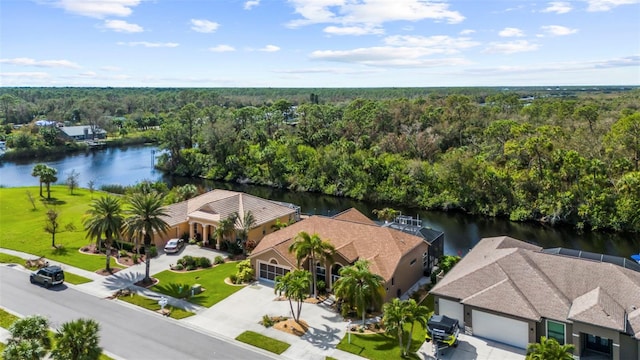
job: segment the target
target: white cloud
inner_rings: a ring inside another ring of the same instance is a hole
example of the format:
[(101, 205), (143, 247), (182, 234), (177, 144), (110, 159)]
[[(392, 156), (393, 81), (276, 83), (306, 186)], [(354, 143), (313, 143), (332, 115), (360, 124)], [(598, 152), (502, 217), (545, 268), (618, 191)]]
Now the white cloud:
[(2, 72), (0, 75), (1, 78), (6, 78), (29, 79), (43, 79), (50, 78), (50, 74), (43, 72)]
[(531, 43), (526, 40), (516, 40), (518, 41), (504, 42), (493, 42), (482, 52), (489, 53), (506, 54), (510, 54), (522, 52), (534, 51), (539, 48), (539, 44)]
[(466, 29), (461, 31), (458, 33), (461, 35), (469, 35), (474, 33), (477, 31), (470, 29)]
[(635, 67), (640, 66), (640, 54), (626, 57), (592, 61), (582, 61), (555, 63), (543, 63), (535, 65), (517, 66), (503, 66), (471, 69), (464, 71), (473, 74), (492, 74), (499, 73), (503, 74), (508, 73), (513, 74), (518, 73), (529, 74), (527, 73), (540, 72), (563, 71), (569, 72), (585, 70), (593, 70), (613, 68), (628, 67), (632, 66)]
[(426, 37), (420, 36), (401, 36), (398, 35), (386, 37), (383, 42), (387, 45), (400, 47), (409, 46), (420, 48), (426, 53), (435, 54), (435, 53), (448, 54), (453, 54), (458, 53), (462, 50), (480, 45), (480, 43), (473, 41), (469, 38), (465, 37), (458, 37), (458, 38), (442, 35)]
[(269, 52), (276, 52), (280, 50), (280, 47), (273, 45), (266, 45), (264, 48), (260, 49), (258, 49), (258, 51)]
[(121, 71), (122, 69), (120, 67), (114, 66), (103, 66), (99, 68), (104, 71), (113, 72)]
[(357, 26), (349, 26), (341, 27), (333, 26), (329, 26), (322, 30), (326, 33), (334, 35), (362, 35), (379, 34), (383, 34), (384, 30), (380, 28), (372, 28)]
[(520, 29), (511, 27), (507, 27), (502, 30), (498, 33), (499, 36), (504, 37), (520, 37), (524, 36), (524, 32)]
[(102, 18), (110, 16), (126, 17), (132, 13), (132, 9), (140, 4), (142, 0), (43, 0), (43, 2), (63, 9), (68, 12), (84, 16), (98, 18)]
[(608, 11), (616, 7), (623, 5), (627, 5), (636, 4), (640, 3), (640, 0), (585, 0), (588, 4), (587, 11), (593, 12)]
[(173, 48), (177, 47), (180, 45), (177, 43), (164, 43), (152, 42), (141, 41), (137, 42), (119, 42), (116, 44), (120, 45), (133, 47), (140, 46), (141, 46), (149, 48), (162, 48), (160, 47)]
[(213, 47), (209, 48), (209, 51), (216, 52), (232, 52), (236, 50), (234, 47), (227, 45), (223, 44)]
[(207, 20), (199, 19), (191, 19), (191, 29), (197, 32), (206, 33), (210, 33), (214, 32), (218, 29), (220, 25), (218, 23)]
[(429, 2), (422, 0), (366, 0), (356, 1), (334, 0), (289, 0), (295, 10), (303, 18), (292, 21), (288, 24), (292, 28), (311, 24), (328, 23), (334, 23), (346, 26), (367, 26), (375, 28), (386, 22), (395, 21), (417, 21), (427, 19), (442, 21), (452, 24), (461, 22), (466, 18), (458, 12), (449, 9), (449, 4), (440, 2)]
[(311, 53), (310, 58), (314, 60), (319, 60), (358, 64), (370, 66), (399, 67), (433, 67), (459, 65), (468, 63), (465, 59), (459, 58), (449, 58), (427, 59), (424, 57), (439, 52), (424, 48), (416, 47), (401, 47), (384, 46), (380, 47), (360, 48), (349, 50), (342, 50), (338, 51), (332, 50), (315, 51)]
[(245, 2), (244, 7), (245, 10), (250, 10), (254, 7), (259, 5), (260, 4), (260, 0), (250, 0)]
[(302, 69), (277, 69), (272, 71), (276, 73), (291, 74), (336, 74), (340, 75), (353, 74), (357, 75), (360, 74), (369, 74), (380, 73), (385, 71), (384, 69), (364, 68), (360, 69), (346, 68), (304, 68)]
[(550, 25), (546, 26), (542, 26), (541, 29), (549, 35), (554, 36), (564, 36), (577, 33), (579, 29), (572, 29), (567, 27), (556, 25)]
[(111, 30), (118, 32), (134, 33), (143, 32), (144, 30), (142, 27), (136, 24), (129, 23), (125, 21), (121, 20), (106, 20), (104, 23), (104, 27)]
[(45, 67), (48, 68), (68, 68), (77, 69), (81, 67), (77, 64), (67, 60), (37, 60), (29, 58), (14, 58), (12, 59), (0, 59), (0, 63), (21, 66)]
[(570, 12), (573, 8), (569, 2), (550, 2), (546, 8), (541, 11), (541, 12), (545, 13), (552, 12), (558, 14), (562, 14)]

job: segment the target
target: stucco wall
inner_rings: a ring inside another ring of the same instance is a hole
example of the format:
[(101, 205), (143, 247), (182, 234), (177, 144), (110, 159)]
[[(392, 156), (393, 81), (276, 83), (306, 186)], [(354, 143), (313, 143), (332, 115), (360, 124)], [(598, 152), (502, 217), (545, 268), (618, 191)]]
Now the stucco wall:
[[(400, 260), (391, 279), (387, 279), (386, 297), (384, 301), (388, 301), (405, 293), (423, 277), (423, 255), (428, 249), (428, 244), (423, 242), (402, 258)], [(415, 260), (413, 265), (410, 263)], [(397, 294), (399, 290), (401, 294)]]
[[(589, 334), (613, 340), (612, 355), (612, 360), (623, 360), (628, 359), (620, 357), (620, 333), (614, 330), (599, 327), (589, 324), (575, 322), (573, 326), (573, 333), (579, 335), (582, 333), (585, 334)], [(580, 344), (576, 344), (576, 350), (577, 355), (581, 356), (585, 346), (584, 342), (586, 337), (580, 335)]]

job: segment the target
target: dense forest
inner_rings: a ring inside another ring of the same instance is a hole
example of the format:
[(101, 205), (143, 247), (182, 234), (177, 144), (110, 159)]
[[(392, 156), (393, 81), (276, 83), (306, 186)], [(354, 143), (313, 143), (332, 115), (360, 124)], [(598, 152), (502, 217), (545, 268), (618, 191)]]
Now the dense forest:
[[(97, 122), (114, 137), (125, 137), (137, 131), (151, 131), (165, 152), (160, 165), (171, 174), (229, 181), (237, 181), (430, 209), (458, 210), (476, 214), (507, 217), (516, 221), (535, 221), (570, 224), (578, 228), (639, 232), (640, 225), (640, 89), (527, 88), (515, 89), (488, 88), (293, 89), (182, 89), (4, 88), (0, 91), (0, 105), (4, 123), (30, 123), (41, 117), (72, 124)], [(32, 136), (31, 143), (43, 142), (46, 135), (32, 127), (17, 130), (8, 124), (0, 135), (15, 146), (16, 139)]]

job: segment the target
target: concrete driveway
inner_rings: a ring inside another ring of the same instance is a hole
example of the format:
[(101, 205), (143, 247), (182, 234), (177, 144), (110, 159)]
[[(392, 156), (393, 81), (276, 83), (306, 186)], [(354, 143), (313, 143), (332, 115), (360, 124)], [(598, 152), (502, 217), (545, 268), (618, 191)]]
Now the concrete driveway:
[(459, 345), (455, 348), (449, 348), (439, 351), (436, 357), (432, 342), (425, 342), (419, 351), (420, 358), (430, 360), (521, 360), (525, 358), (526, 354), (525, 350), (516, 348), (506, 345), (467, 335), (461, 334), (459, 337)]
[(291, 316), (289, 302), (275, 300), (277, 296), (274, 292), (273, 285), (266, 282), (256, 282), (230, 296), (210, 308), (200, 312), (195, 316), (181, 320), (181, 322), (224, 334), (232, 339), (245, 331), (249, 330), (284, 341), (292, 345), (282, 356), (291, 359), (324, 359), (327, 355), (343, 360), (363, 358), (334, 349), (346, 333), (346, 325), (341, 316), (332, 310), (328, 305), (303, 303), (301, 319), (307, 322), (310, 327), (306, 334), (301, 337), (296, 336), (271, 328), (266, 328), (258, 323), (264, 315), (275, 316)]

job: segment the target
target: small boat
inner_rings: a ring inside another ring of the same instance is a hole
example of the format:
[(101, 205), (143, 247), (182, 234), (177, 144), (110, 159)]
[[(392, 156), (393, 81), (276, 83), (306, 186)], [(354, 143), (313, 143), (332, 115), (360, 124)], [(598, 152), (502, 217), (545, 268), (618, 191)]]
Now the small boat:
[(635, 255), (631, 255), (631, 258), (639, 264), (640, 264), (640, 254), (633, 254)]

